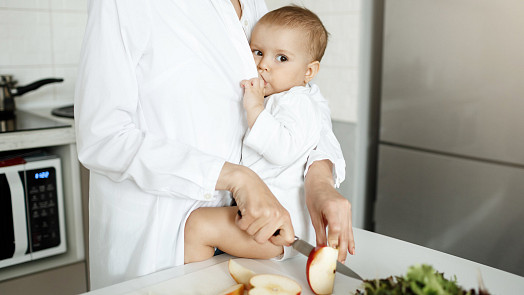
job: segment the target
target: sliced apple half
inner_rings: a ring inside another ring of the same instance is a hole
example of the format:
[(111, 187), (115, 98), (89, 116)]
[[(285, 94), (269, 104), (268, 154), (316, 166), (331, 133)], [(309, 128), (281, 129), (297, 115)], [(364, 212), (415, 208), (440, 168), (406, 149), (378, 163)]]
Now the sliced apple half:
[(286, 295), (297, 295), (301, 294), (301, 286), (295, 281), (287, 277), (281, 275), (271, 274), (260, 274), (252, 277), (250, 281), (252, 288), (249, 292), (249, 295), (269, 295), (273, 294)]
[(228, 269), (230, 274), (235, 281), (240, 284), (243, 284), (246, 290), (249, 290), (251, 286), (250, 285), (250, 280), (255, 274), (255, 272), (239, 264), (239, 263), (232, 259), (230, 259), (228, 265)]
[(228, 288), (219, 293), (218, 295), (243, 295), (244, 293), (244, 284), (239, 283)]
[(333, 290), (336, 268), (336, 264), (338, 256), (338, 250), (334, 248), (326, 246), (316, 247), (309, 254), (306, 266), (306, 276), (310, 287), (313, 292), (318, 295), (331, 294)]

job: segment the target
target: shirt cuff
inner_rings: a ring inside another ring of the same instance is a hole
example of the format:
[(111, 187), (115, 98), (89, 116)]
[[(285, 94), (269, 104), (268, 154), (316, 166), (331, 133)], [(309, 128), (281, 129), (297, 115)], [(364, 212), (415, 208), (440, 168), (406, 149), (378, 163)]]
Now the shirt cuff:
[(333, 173), (334, 187), (338, 189), (340, 185), (345, 179), (345, 163), (344, 159), (335, 159), (324, 153), (320, 152), (316, 150), (314, 150), (310, 153), (304, 174), (304, 179), (306, 176), (310, 166), (316, 161), (324, 160), (328, 160), (332, 162), (333, 166)]
[(200, 194), (201, 200), (206, 201), (211, 201), (216, 199), (216, 184), (220, 175), (222, 169), (226, 161), (223, 160), (212, 163), (209, 168), (209, 172), (205, 180), (204, 185)]
[(270, 260), (277, 261), (282, 261), (296, 256), (300, 253), (290, 246), (283, 246), (283, 253), (278, 256), (275, 257), (270, 259)]

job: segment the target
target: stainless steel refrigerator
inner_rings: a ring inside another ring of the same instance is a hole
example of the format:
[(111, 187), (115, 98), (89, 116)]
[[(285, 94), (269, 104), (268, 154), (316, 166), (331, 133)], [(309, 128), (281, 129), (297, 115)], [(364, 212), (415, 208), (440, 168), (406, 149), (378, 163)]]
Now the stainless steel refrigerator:
[(373, 219), (375, 231), (485, 264), (524, 276), (524, 0), (392, 0), (384, 2), (382, 69), (380, 98), (376, 180)]

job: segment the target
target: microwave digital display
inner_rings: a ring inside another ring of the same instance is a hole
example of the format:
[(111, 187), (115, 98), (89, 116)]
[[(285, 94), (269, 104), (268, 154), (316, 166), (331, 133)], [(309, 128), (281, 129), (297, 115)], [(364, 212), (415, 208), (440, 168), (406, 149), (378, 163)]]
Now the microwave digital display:
[(34, 178), (37, 179), (45, 179), (49, 178), (50, 172), (48, 171), (41, 171), (43, 172), (38, 172), (34, 174)]

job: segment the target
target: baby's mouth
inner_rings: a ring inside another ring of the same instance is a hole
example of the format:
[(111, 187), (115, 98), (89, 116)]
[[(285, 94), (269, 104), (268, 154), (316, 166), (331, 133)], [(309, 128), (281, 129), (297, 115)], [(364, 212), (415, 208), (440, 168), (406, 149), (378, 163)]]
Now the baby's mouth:
[(264, 82), (264, 86), (266, 86), (268, 83), (265, 78), (261, 75), (260, 74), (260, 78), (262, 78)]

